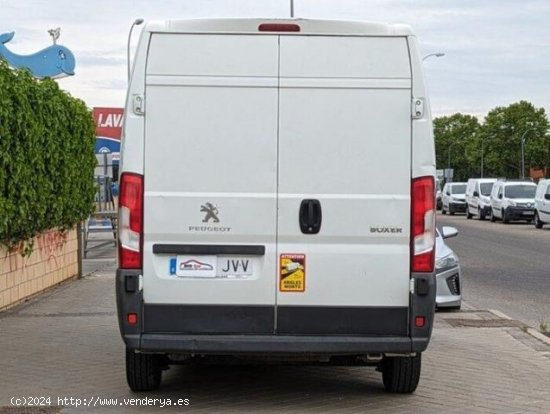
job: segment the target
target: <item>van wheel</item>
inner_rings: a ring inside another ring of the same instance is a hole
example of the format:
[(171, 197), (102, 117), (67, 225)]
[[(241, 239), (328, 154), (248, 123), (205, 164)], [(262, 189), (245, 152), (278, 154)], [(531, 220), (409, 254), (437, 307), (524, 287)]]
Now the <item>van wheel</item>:
[(162, 356), (154, 354), (147, 354), (137, 353), (131, 349), (126, 349), (126, 373), (128, 385), (132, 391), (150, 391), (158, 389), (161, 383), (162, 369)]
[(537, 229), (541, 229), (542, 228), (544, 223), (541, 221), (537, 211), (535, 211), (534, 220), (534, 224)]
[(473, 216), (470, 212), (468, 207), (466, 214), (466, 218), (468, 219), (472, 219)]
[(490, 221), (494, 223), (496, 221), (496, 217), (494, 215), (493, 209), (491, 209), (490, 216)]
[(446, 215), (446, 211), (444, 207), (442, 205), (441, 212), (443, 215)]
[(502, 220), (504, 224), (509, 224), (510, 221), (508, 217), (507, 218), (506, 210), (503, 210), (502, 215)]
[(479, 220), (485, 220), (485, 218), (486, 218), (484, 213), (483, 212), (479, 207), (478, 210), (478, 216)]
[(419, 383), (421, 368), (421, 353), (417, 353), (415, 356), (409, 357), (384, 357), (381, 368), (384, 386), (386, 391), (394, 393), (411, 393), (415, 391)]

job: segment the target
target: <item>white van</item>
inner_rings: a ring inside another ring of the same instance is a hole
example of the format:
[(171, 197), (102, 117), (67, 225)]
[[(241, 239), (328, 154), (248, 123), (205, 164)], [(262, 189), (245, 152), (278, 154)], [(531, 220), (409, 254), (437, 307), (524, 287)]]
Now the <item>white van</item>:
[(473, 216), (477, 216), (481, 220), (483, 220), (490, 215), (491, 206), (490, 201), (490, 197), (493, 186), (497, 179), (491, 178), (473, 178), (468, 180), (465, 195), (467, 207), (466, 215), (467, 219), (471, 219)]
[(117, 298), (120, 328), (126, 347), (127, 379), (131, 390), (150, 390), (159, 387), (162, 369), (173, 363), (202, 360), (211, 356), (265, 357), (375, 366), (382, 370), (385, 389), (394, 392), (413, 392), (419, 382), (421, 355), (431, 336), (436, 288), (434, 274), (435, 209), (435, 159), (430, 110), (416, 38), (408, 27), (370, 23), (303, 20), (216, 19), (168, 21), (146, 25), (141, 35), (128, 92), (123, 133), (119, 205), (119, 268), (117, 272)]
[(444, 216), (448, 212), (451, 216), (458, 212), (462, 213), (467, 211), (466, 206), (465, 194), (466, 190), (466, 182), (451, 182), (445, 184), (442, 191), (442, 204), (441, 211)]
[(539, 181), (536, 189), (535, 198), (535, 210), (534, 223), (536, 228), (542, 228), (544, 224), (550, 224), (550, 179), (544, 179)]
[(505, 224), (507, 224), (512, 220), (523, 220), (530, 222), (533, 220), (535, 211), (534, 208), (534, 202), (536, 186), (532, 181), (526, 180), (498, 180), (493, 186), (491, 194), (491, 208), (490, 219), (492, 223), (499, 219)]

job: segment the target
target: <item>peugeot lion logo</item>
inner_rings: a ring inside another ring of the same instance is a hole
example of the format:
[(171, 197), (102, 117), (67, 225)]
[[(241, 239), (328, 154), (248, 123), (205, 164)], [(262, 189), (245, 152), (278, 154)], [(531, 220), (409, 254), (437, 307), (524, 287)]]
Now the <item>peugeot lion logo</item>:
[(204, 223), (208, 223), (210, 219), (212, 219), (214, 223), (219, 223), (219, 219), (218, 217), (219, 211), (217, 207), (211, 203), (209, 202), (208, 202), (201, 206), (200, 212), (207, 213), (202, 221)]

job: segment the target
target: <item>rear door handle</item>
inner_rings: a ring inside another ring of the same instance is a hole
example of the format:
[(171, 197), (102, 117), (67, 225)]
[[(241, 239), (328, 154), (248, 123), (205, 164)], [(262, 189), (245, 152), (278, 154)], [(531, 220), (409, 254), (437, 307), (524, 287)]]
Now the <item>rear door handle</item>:
[(322, 212), (321, 205), (319, 200), (311, 199), (304, 199), (301, 203), (299, 214), (299, 222), (302, 233), (307, 234), (315, 234), (319, 233), (321, 227), (322, 219)]

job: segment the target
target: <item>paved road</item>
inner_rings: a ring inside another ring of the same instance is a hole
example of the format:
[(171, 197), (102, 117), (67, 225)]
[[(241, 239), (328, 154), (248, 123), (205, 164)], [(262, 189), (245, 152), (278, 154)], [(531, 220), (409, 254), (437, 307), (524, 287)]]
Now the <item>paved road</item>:
[(448, 244), (457, 254), (461, 261), (463, 272), (463, 292), (465, 301), (477, 309), (497, 309), (534, 327), (539, 327), (541, 322), (545, 322), (550, 330), (550, 225), (538, 231), (532, 224), (516, 223), (505, 225), (500, 222), (492, 223), (475, 219), (467, 220), (464, 215), (444, 216), (438, 213), (438, 226), (451, 225), (460, 230), (458, 237), (448, 240)]
[[(438, 314), (432, 342), (423, 357), (422, 377), (419, 387), (414, 395), (394, 395), (384, 393), (380, 374), (371, 368), (355, 367), (275, 366), (187, 366), (173, 367), (167, 372), (160, 390), (148, 393), (131, 393), (126, 385), (124, 365), (124, 349), (116, 321), (114, 290), (114, 264), (82, 279), (64, 284), (39, 297), (0, 315), (0, 413), (78, 413), (193, 412), (330, 413), (334, 412), (367, 413), (547, 413), (550, 405), (550, 346), (528, 335), (513, 321), (506, 321), (484, 311), (443, 312)], [(125, 406), (124, 398), (188, 399), (189, 407), (151, 407)], [(12, 397), (50, 397), (52, 407), (47, 411), (14, 411)], [(64, 397), (96, 402), (101, 399), (95, 408), (71, 405)], [(106, 408), (104, 402), (112, 403), (114, 398), (116, 407)]]

